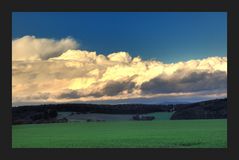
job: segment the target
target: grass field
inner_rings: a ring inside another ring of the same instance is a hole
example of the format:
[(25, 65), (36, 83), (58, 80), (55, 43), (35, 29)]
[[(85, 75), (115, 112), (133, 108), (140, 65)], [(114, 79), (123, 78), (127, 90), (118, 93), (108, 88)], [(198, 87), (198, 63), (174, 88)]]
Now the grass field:
[(225, 120), (165, 120), (159, 121), (125, 121), (103, 122), (79, 122), (69, 123), (47, 124), (40, 124), (18, 125), (12, 127), (12, 147), (15, 148), (159, 148), (157, 147), (164, 148), (227, 148), (227, 121)]

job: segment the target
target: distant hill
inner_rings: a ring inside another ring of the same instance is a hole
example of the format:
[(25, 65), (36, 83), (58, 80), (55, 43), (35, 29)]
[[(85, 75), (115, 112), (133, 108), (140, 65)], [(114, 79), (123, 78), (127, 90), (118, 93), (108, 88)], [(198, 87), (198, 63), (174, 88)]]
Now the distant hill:
[(171, 118), (173, 120), (192, 119), (220, 119), (227, 118), (227, 99), (216, 99), (218, 100), (213, 100), (195, 103), (190, 104), (185, 106), (182, 106), (180, 109), (178, 108)]

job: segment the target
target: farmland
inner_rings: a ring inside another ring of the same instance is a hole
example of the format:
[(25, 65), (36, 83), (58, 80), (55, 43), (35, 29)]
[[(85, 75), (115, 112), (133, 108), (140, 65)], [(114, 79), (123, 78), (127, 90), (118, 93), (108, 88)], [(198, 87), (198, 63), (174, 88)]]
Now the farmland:
[(15, 148), (227, 148), (227, 120), (222, 119), (220, 120), (165, 120), (143, 121), (116, 121), (94, 122), (76, 122), (60, 123), (38, 124), (16, 125), (12, 125), (12, 147)]
[[(59, 119), (63, 118), (67, 118), (69, 122), (75, 122), (84, 121), (88, 119), (95, 121), (97, 120), (110, 121), (128, 121), (133, 119), (131, 118), (135, 115), (133, 114), (108, 114), (96, 113), (82, 114), (71, 112), (59, 112), (57, 118)], [(175, 112), (153, 112), (155, 113), (141, 114), (144, 116), (154, 116), (155, 118), (155, 120), (169, 120), (173, 114)]]

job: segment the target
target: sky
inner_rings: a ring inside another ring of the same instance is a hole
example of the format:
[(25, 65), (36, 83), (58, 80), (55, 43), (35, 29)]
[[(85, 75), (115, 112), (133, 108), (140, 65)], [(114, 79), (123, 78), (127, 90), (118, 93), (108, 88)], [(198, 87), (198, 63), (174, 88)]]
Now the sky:
[(58, 39), (70, 36), (80, 43), (80, 48), (83, 50), (94, 51), (107, 55), (113, 52), (124, 51), (131, 53), (132, 56), (140, 55), (144, 59), (157, 59), (168, 63), (199, 58), (205, 58), (211, 56), (226, 56), (227, 52), (227, 12), (30, 12), (14, 12), (12, 15), (12, 38), (19, 38), (26, 35), (33, 35), (40, 38), (54, 38)]
[(12, 101), (13, 105), (30, 104), (75, 102), (80, 103), (143, 103), (188, 102), (227, 97), (227, 16), (225, 12), (50, 12), (13, 12), (12, 17)]

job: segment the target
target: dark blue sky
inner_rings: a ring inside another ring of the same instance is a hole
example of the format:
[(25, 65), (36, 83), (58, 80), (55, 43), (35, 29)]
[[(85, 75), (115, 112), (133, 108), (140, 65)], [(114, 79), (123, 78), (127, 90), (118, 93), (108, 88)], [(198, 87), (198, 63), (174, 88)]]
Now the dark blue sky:
[(34, 35), (39, 38), (52, 38), (56, 39), (63, 38), (70, 36), (77, 40), (80, 44), (80, 48), (84, 50), (95, 51), (106, 55), (112, 52), (123, 51), (127, 51), (133, 56), (139, 55), (144, 59), (157, 59), (166, 62), (174, 62), (193, 59), (209, 57), (210, 56), (227, 56), (227, 16), (226, 12), (14, 12), (12, 15), (12, 38), (18, 38), (27, 35)]

